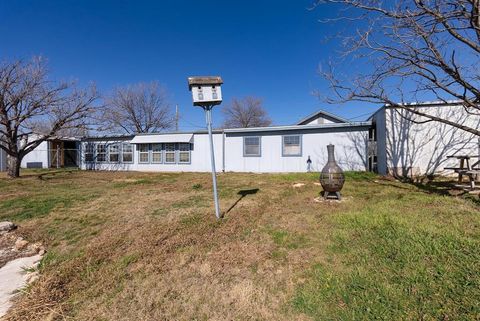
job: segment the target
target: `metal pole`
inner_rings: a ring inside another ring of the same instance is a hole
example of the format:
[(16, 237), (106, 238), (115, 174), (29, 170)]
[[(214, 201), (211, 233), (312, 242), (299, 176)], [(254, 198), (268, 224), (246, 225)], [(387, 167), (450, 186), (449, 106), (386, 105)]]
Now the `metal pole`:
[(179, 130), (179, 119), (178, 104), (176, 104), (175, 119), (175, 129), (177, 133)]
[(217, 189), (216, 173), (215, 164), (214, 150), (212, 130), (212, 123), (211, 112), (212, 106), (206, 106), (208, 107), (204, 107), (204, 108), (206, 115), (206, 120), (209, 137), (210, 142), (211, 164), (212, 173), (213, 187), (215, 206), (216, 215), (217, 219), (220, 219), (221, 217), (218, 198)]
[(59, 148), (57, 144), (56, 155), (56, 164), (57, 170), (60, 166), (59, 165), (59, 156), (60, 158), (59, 152)]

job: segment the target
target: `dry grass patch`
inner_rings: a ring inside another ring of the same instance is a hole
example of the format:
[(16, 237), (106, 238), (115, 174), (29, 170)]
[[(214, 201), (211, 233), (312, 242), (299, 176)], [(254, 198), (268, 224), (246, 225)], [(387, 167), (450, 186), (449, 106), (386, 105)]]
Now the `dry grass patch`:
[[(393, 301), (389, 291), (362, 291), (349, 284), (357, 279), (348, 279), (352, 266), (362, 269), (361, 282), (375, 287), (376, 266), (389, 275), (378, 284), (383, 287), (402, 286), (395, 283), (398, 264), (406, 264), (412, 276), (416, 269), (401, 260), (392, 262), (388, 250), (389, 228), (403, 231), (398, 240), (414, 236), (428, 248), (433, 240), (419, 238), (422, 232), (434, 232), (445, 238), (453, 232), (477, 245), (479, 226), (476, 205), (468, 200), (448, 198), (423, 192), (415, 187), (395, 182), (383, 181), (372, 175), (357, 173), (349, 174), (345, 188), (346, 202), (314, 202), (319, 192), (315, 174), (258, 175), (254, 174), (220, 174), (219, 181), (222, 211), (229, 211), (222, 221), (215, 220), (211, 195), (211, 176), (206, 173), (140, 173), (72, 172), (45, 176), (41, 181), (33, 175), (15, 181), (0, 179), (0, 185), (11, 195), (21, 190), (22, 195), (0, 201), (0, 218), (13, 220), (20, 225), (19, 232), (31, 240), (45, 243), (49, 250), (41, 264), (42, 278), (28, 290), (8, 316), (8, 320), (72, 319), (79, 320), (272, 320), (329, 319), (354, 319), (351, 315), (364, 315), (353, 302), (380, 294), (386, 303)], [(418, 316), (415, 306), (408, 306), (404, 314), (390, 314), (394, 319), (399, 315), (414, 319)], [(444, 258), (433, 262), (434, 266), (444, 266), (455, 254), (451, 253)], [(468, 269), (475, 283), (478, 279), (474, 261)], [(376, 262), (361, 261), (362, 253), (375, 256)], [(463, 315), (452, 307), (451, 319)], [(411, 247), (412, 253), (420, 253), (423, 247)], [(292, 183), (305, 183), (301, 188), (293, 188)], [(381, 312), (387, 306), (371, 306)], [(456, 238), (449, 238), (453, 243), (460, 241)], [(391, 220), (386, 226), (385, 217)], [(323, 307), (321, 312), (314, 307)]]

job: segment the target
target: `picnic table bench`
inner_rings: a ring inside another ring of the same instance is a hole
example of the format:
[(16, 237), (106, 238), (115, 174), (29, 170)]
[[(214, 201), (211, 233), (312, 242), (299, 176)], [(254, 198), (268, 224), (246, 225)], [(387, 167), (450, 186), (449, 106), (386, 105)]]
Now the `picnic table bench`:
[(480, 176), (480, 168), (478, 168), (479, 164), (480, 164), (480, 160), (470, 165), (470, 160), (473, 158), (478, 158), (478, 156), (462, 155), (451, 155), (446, 158), (455, 158), (459, 160), (459, 167), (445, 167), (444, 170), (452, 170), (458, 174), (458, 182), (461, 184), (463, 181), (463, 177), (466, 176), (468, 177), (471, 190), (475, 189), (475, 182), (477, 177)]

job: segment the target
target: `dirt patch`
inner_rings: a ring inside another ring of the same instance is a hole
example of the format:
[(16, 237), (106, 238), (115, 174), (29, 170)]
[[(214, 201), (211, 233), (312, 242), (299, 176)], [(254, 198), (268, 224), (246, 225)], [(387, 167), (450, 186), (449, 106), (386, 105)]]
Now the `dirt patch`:
[(32, 244), (25, 240), (18, 233), (14, 231), (9, 232), (0, 234), (0, 268), (4, 266), (8, 262), (18, 258), (32, 256), (38, 253), (43, 250), (42, 244), (36, 243)]

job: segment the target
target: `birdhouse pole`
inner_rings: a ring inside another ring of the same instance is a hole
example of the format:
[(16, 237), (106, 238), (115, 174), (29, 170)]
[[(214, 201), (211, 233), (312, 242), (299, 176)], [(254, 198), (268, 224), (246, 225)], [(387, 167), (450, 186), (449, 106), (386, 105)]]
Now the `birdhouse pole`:
[(212, 110), (215, 105), (219, 105), (222, 101), (221, 90), (221, 85), (224, 83), (220, 77), (207, 77), (188, 77), (189, 89), (192, 93), (193, 102), (194, 106), (200, 106), (205, 110), (206, 122), (210, 144), (211, 168), (212, 172), (213, 194), (214, 198), (216, 219), (222, 218), (219, 205), (216, 174), (215, 160), (213, 139), (212, 120)]

